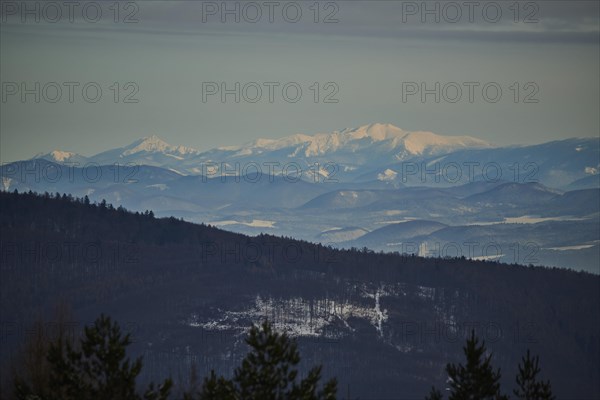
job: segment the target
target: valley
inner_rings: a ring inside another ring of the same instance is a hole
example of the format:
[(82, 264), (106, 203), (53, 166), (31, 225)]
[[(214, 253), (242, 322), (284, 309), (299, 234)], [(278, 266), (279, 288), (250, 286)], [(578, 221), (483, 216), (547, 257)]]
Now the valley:
[(600, 177), (597, 173), (600, 143), (599, 139), (573, 139), (523, 147), (495, 147), (478, 139), (466, 137), (447, 137), (425, 132), (407, 132), (388, 124), (373, 124), (328, 134), (297, 135), (275, 140), (260, 139), (240, 147), (219, 148), (203, 152), (182, 146), (172, 146), (153, 136), (133, 143), (128, 147), (110, 150), (88, 158), (59, 150), (2, 166), (3, 190), (68, 193), (138, 211), (151, 210), (158, 216), (182, 218), (187, 221), (210, 224), (249, 235), (266, 233), (297, 238), (341, 248), (355, 247), (387, 252), (414, 253), (423, 256), (459, 256), (490, 259), (510, 263), (555, 266), (600, 273)]

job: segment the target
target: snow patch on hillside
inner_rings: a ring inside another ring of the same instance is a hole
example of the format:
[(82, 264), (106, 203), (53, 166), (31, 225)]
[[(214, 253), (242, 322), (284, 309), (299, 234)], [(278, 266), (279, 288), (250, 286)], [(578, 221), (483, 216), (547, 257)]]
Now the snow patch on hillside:
[(391, 169), (387, 169), (381, 173), (377, 174), (377, 179), (381, 181), (393, 181), (396, 177), (398, 174), (397, 172)]
[(276, 221), (272, 221), (256, 219), (251, 220), (253, 221), (248, 222), (244, 222), (233, 220), (224, 220), (220, 221), (208, 222), (208, 224), (213, 225), (219, 226), (236, 225), (243, 225), (251, 227), (270, 228), (275, 228)]
[(273, 325), (277, 331), (286, 333), (291, 337), (316, 337), (339, 338), (345, 334), (335, 327), (343, 327), (349, 332), (354, 331), (349, 322), (353, 318), (365, 319), (374, 327), (380, 337), (384, 338), (384, 325), (389, 318), (387, 309), (383, 308), (381, 302), (381, 297), (407, 295), (404, 291), (397, 287), (385, 286), (381, 285), (375, 289), (362, 285), (350, 287), (364, 299), (372, 299), (372, 305), (368, 306), (351, 300), (341, 301), (333, 299), (323, 298), (312, 300), (299, 297), (284, 299), (264, 298), (259, 295), (255, 297), (253, 304), (246, 309), (241, 311), (225, 310), (218, 310), (218, 317), (210, 319), (202, 320), (197, 313), (192, 313), (186, 322), (187, 326), (198, 327), (209, 330), (229, 330), (246, 331), (249, 320), (254, 324), (260, 324), (264, 319), (268, 319)]

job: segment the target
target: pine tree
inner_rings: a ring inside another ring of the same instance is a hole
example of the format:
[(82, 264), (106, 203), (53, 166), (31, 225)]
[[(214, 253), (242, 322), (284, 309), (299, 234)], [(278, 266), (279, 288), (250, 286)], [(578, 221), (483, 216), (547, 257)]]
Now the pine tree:
[[(141, 357), (133, 361), (126, 357), (126, 348), (131, 342), (129, 333), (123, 337), (117, 322), (113, 323), (109, 317), (102, 315), (95, 322), (93, 326), (85, 328), (84, 337), (77, 348), (68, 342), (58, 341), (51, 345), (48, 354), (48, 360), (51, 366), (51, 381), (52, 395), (48, 400), (134, 400), (142, 398), (136, 394), (136, 379), (142, 368)], [(144, 399), (153, 400), (167, 400), (172, 382), (167, 380), (156, 389), (153, 385), (145, 392)]]
[[(218, 376), (212, 370), (210, 377), (205, 378), (199, 399), (204, 400), (220, 399), (268, 400), (335, 400), (337, 389), (337, 381), (333, 378), (326, 383), (321, 391), (317, 391), (321, 377), (321, 366), (312, 368), (305, 379), (297, 382), (298, 372), (296, 368), (300, 361), (300, 357), (295, 341), (289, 339), (286, 334), (280, 334), (273, 331), (271, 325), (266, 321), (259, 327), (253, 326), (246, 341), (252, 349), (236, 370), (232, 381)], [(189, 394), (187, 399), (193, 399)]]
[(486, 350), (484, 341), (480, 346), (473, 330), (463, 349), (466, 357), (466, 366), (460, 365), (448, 364), (446, 368), (449, 378), (450, 389), (451, 393), (449, 399), (454, 400), (504, 400), (509, 398), (500, 394), (500, 382), (501, 374), (499, 369), (494, 371), (491, 365), (491, 360), (492, 354), (485, 356)]
[(537, 376), (540, 372), (538, 355), (532, 358), (528, 349), (526, 354), (522, 359), (522, 364), (519, 364), (518, 369), (519, 371), (516, 377), (518, 388), (513, 392), (518, 399), (527, 400), (554, 400), (555, 398), (552, 393), (549, 380), (545, 382), (537, 380)]
[[(236, 400), (240, 398), (236, 396), (236, 389), (233, 382), (222, 377), (217, 377), (213, 369), (211, 372), (210, 377), (205, 378), (199, 400)], [(190, 396), (184, 400), (192, 400), (194, 397)]]
[(432, 387), (430, 392), (428, 396), (425, 397), (425, 400), (442, 400), (442, 394), (439, 390), (434, 387)]

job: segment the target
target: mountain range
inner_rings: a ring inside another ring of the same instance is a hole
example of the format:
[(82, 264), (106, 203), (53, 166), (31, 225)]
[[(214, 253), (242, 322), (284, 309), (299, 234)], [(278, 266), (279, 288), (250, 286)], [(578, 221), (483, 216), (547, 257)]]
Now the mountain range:
[(205, 151), (182, 146), (172, 146), (156, 136), (144, 137), (127, 146), (105, 151), (89, 157), (67, 151), (57, 150), (33, 157), (64, 164), (69, 163), (108, 165), (117, 163), (155, 166), (175, 171), (183, 175), (242, 175), (256, 171), (255, 164), (266, 174), (271, 163), (273, 174), (284, 174), (283, 167), (295, 163), (306, 173), (303, 177), (308, 180), (317, 175), (345, 182), (376, 180), (388, 182), (450, 186), (471, 181), (501, 179), (522, 182), (539, 181), (549, 186), (565, 188), (570, 185), (598, 186), (599, 158), (599, 138), (575, 138), (535, 145), (500, 147), (470, 136), (445, 136), (423, 131), (409, 132), (389, 124), (376, 123), (356, 128), (312, 135), (298, 134), (278, 139), (258, 139), (240, 146), (221, 147)]
[[(313, 135), (298, 134), (278, 139), (258, 139), (244, 145), (202, 151), (182, 146), (172, 146), (155, 136), (140, 139), (127, 146), (109, 150), (89, 157), (61, 150), (36, 155), (33, 159), (4, 164), (1, 173), (3, 190), (71, 193), (134, 210), (153, 210), (157, 216), (173, 216), (194, 222), (203, 222), (253, 236), (263, 232), (294, 237), (338, 247), (367, 247), (374, 250), (416, 253), (422, 255), (458, 254), (474, 258), (490, 258), (506, 262), (567, 267), (600, 273), (600, 195), (600, 138), (575, 138), (534, 145), (501, 147), (467, 136), (443, 136), (428, 132), (408, 132), (389, 124), (372, 124), (357, 128)], [(478, 230), (482, 235), (479, 240), (473, 232)], [(470, 243), (477, 240), (477, 252)]]
[(155, 135), (142, 138), (127, 146), (110, 150), (88, 157), (68, 151), (56, 150), (45, 154), (41, 153), (34, 157), (61, 163), (72, 162), (85, 162), (103, 165), (119, 162), (157, 166), (174, 169), (183, 174), (195, 174), (202, 173), (201, 164), (209, 162), (226, 163), (243, 162), (278, 161), (303, 160), (302, 165), (308, 165), (325, 160), (329, 161), (333, 160), (347, 170), (361, 166), (372, 165), (374, 157), (378, 157), (380, 161), (390, 162), (406, 160), (419, 156), (424, 157), (447, 153), (461, 149), (488, 148), (493, 147), (485, 141), (467, 136), (443, 136), (428, 132), (408, 132), (389, 124), (371, 124), (357, 128), (313, 135), (298, 134), (278, 139), (258, 139), (240, 146), (220, 147), (203, 152), (189, 147), (170, 145)]

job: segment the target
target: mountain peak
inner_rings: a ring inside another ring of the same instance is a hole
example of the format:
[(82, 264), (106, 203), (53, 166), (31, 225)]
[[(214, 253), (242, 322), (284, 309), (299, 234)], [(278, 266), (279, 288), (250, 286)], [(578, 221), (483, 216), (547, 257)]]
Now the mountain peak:
[(77, 155), (76, 153), (67, 151), (55, 150), (49, 153), (49, 155), (55, 160), (60, 162), (64, 162), (66, 160), (71, 158), (72, 157)]
[(200, 151), (183, 146), (175, 146), (171, 145), (156, 135), (150, 135), (142, 138), (132, 143), (131, 145), (127, 146), (122, 154), (126, 156), (129, 155), (141, 152), (156, 153), (168, 153), (191, 154), (196, 154)]
[(39, 158), (44, 159), (50, 161), (61, 163), (68, 162), (78, 162), (86, 158), (77, 153), (68, 151), (58, 150), (54, 150), (48, 153), (39, 153), (34, 156), (33, 159)]
[(342, 133), (348, 135), (352, 139), (360, 139), (366, 137), (368, 137), (375, 141), (379, 141), (404, 135), (406, 132), (400, 128), (388, 123), (373, 123), (361, 126), (357, 128), (342, 131)]
[(487, 148), (492, 146), (483, 140), (467, 136), (442, 136), (431, 132), (421, 131), (410, 132), (388, 123), (372, 123), (355, 128), (346, 128), (340, 131), (310, 135), (298, 134), (276, 139), (257, 139), (240, 147), (227, 148), (227, 150), (236, 150), (238, 156), (243, 156), (287, 148), (291, 149), (288, 157), (295, 157), (301, 155), (306, 157), (317, 156), (338, 151), (346, 151), (355, 152), (363, 150), (371, 146), (376, 146), (373, 151), (385, 152), (396, 151), (396, 160), (419, 155), (430, 155), (447, 153), (458, 149), (477, 148)]
[(172, 146), (166, 142), (156, 135), (151, 135), (137, 140), (127, 147), (129, 153), (125, 153), (130, 154), (141, 151), (146, 151), (150, 152), (159, 151), (163, 151)]

